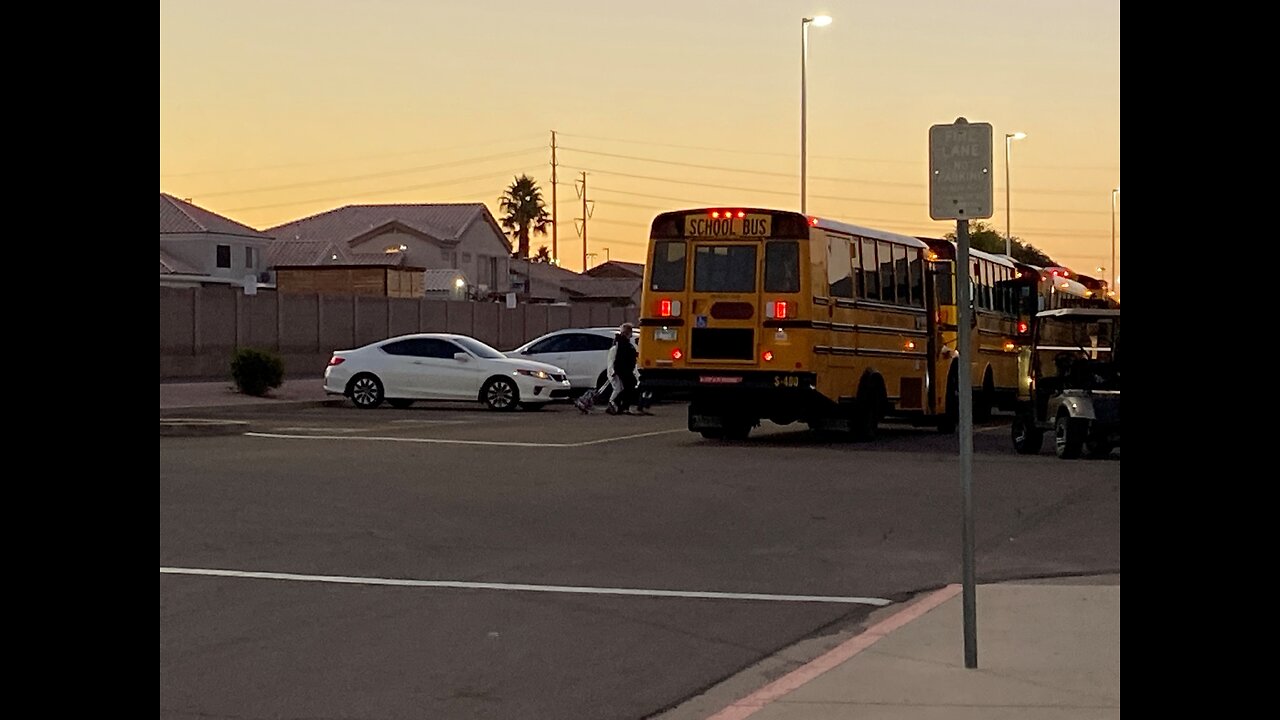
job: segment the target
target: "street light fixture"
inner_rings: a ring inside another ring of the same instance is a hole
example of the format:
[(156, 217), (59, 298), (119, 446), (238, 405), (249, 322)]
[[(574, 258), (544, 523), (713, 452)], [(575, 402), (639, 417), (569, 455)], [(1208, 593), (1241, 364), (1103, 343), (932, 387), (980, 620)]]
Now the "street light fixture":
[(1112, 281), (1110, 287), (1114, 292), (1117, 288), (1118, 278), (1116, 272), (1117, 263), (1116, 248), (1116, 213), (1120, 188), (1118, 186), (1112, 190), (1111, 197), (1111, 219), (1112, 223), (1111, 250), (1111, 265), (1112, 269), (1111, 276)]
[(810, 24), (819, 27), (828, 26), (832, 21), (832, 17), (824, 15), (820, 15), (810, 18), (802, 18), (802, 68), (801, 91), (801, 126), (800, 193), (801, 197), (800, 208), (802, 214), (806, 213), (807, 200), (806, 185), (807, 161), (807, 63), (808, 29)]
[(1010, 146), (1012, 141), (1025, 138), (1026, 134), (1022, 132), (1016, 132), (1014, 133), (1006, 133), (1005, 138), (1006, 151), (1005, 156), (1006, 180), (1006, 256), (1011, 258), (1011, 209), (1010, 200), (1011, 196), (1010, 187)]

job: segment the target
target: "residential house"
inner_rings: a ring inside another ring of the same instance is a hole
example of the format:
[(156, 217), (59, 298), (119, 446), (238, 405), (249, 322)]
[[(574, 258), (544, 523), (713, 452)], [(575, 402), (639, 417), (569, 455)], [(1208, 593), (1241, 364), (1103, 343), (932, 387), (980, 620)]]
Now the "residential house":
[[(559, 303), (584, 302), (607, 303), (620, 307), (639, 306), (642, 286), (642, 277), (593, 277), (575, 272), (547, 263), (513, 259), (511, 263), (511, 276), (512, 284), (520, 298), (528, 302)], [(526, 292), (526, 286), (532, 289)]]
[(644, 279), (644, 264), (619, 261), (609, 261), (595, 266), (585, 271), (585, 275), (597, 278), (606, 278), (629, 279), (637, 278)]
[(282, 265), (299, 265), (301, 260), (314, 265), (351, 264), (352, 258), (394, 257), (400, 267), (422, 268), (426, 271), (447, 270), (463, 277), (472, 296), (490, 293), (505, 293), (510, 287), (508, 263), (511, 249), (509, 241), (486, 206), (481, 203), (459, 204), (412, 204), (350, 205), (270, 228), (264, 231), (275, 237), (272, 254), (273, 262)]
[(255, 287), (262, 282), (266, 264), (264, 253), (271, 243), (270, 235), (229, 219), (167, 194), (160, 192), (160, 283), (165, 286), (190, 287), (211, 284), (244, 285), (247, 277)]

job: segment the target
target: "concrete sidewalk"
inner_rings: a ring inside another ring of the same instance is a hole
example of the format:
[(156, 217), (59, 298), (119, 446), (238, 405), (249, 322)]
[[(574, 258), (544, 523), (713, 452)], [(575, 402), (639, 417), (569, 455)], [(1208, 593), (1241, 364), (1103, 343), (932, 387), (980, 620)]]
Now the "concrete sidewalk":
[[(958, 584), (925, 594), (903, 605), (877, 611), (861, 633), (829, 640), (834, 646), (807, 653), (805, 660), (788, 660), (786, 651), (660, 715), (655, 720), (965, 720), (1061, 720), (1116, 719), (1120, 718), (1120, 577), (1115, 575), (1093, 578), (1072, 578), (979, 585), (976, 594), (977, 668), (964, 667), (963, 604)], [(319, 378), (287, 381), (263, 399), (238, 393), (232, 382), (170, 383), (159, 386), (161, 411), (201, 408), (341, 403), (347, 399), (325, 394)], [(167, 431), (173, 434), (195, 434), (209, 430), (178, 428)]]
[(965, 668), (963, 610), (960, 586), (954, 585), (919, 597), (901, 607), (889, 609), (862, 632), (749, 694), (726, 701), (724, 687), (713, 688), (704, 695), (657, 717), (661, 720), (700, 718), (707, 720), (1052, 720), (1118, 719), (1120, 715), (1120, 589), (1118, 576), (1080, 578), (981, 585), (976, 588), (976, 669)]
[(257, 397), (240, 393), (231, 379), (219, 382), (160, 383), (160, 410), (189, 408), (203, 408), (227, 406), (278, 405), (284, 403), (309, 403), (314, 404), (330, 402), (339, 403), (346, 401), (343, 397), (325, 394), (322, 378), (287, 380), (278, 388), (269, 390), (265, 397)]

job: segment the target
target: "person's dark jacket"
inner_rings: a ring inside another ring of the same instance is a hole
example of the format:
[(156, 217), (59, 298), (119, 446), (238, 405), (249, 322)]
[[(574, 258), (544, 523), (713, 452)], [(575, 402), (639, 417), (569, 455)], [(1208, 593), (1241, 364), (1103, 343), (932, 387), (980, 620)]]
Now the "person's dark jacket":
[(637, 351), (632, 341), (618, 333), (614, 340), (616, 347), (614, 362), (614, 371), (621, 378), (630, 378), (634, 376), (637, 360)]

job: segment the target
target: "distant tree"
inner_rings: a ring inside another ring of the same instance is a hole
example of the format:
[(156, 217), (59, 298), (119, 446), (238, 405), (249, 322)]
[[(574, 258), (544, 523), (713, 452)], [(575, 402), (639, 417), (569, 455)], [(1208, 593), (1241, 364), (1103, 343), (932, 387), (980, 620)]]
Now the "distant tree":
[(541, 245), (532, 259), (533, 262), (547, 263), (548, 264), (552, 263), (552, 259), (549, 248), (545, 245)]
[(540, 188), (534, 180), (527, 175), (523, 174), (516, 178), (499, 199), (500, 210), (505, 214), (500, 221), (502, 225), (518, 243), (514, 257), (528, 259), (530, 232), (546, 236), (550, 223), (550, 216), (546, 209)]
[[(969, 243), (971, 248), (992, 254), (1003, 255), (1005, 251), (1005, 237), (993, 226), (980, 220), (971, 222), (969, 228)], [(1016, 236), (1011, 236), (1011, 248), (1013, 260), (1042, 267), (1058, 265), (1050, 257), (1035, 247), (1022, 241)], [(958, 238), (953, 230), (943, 237), (954, 243)]]

